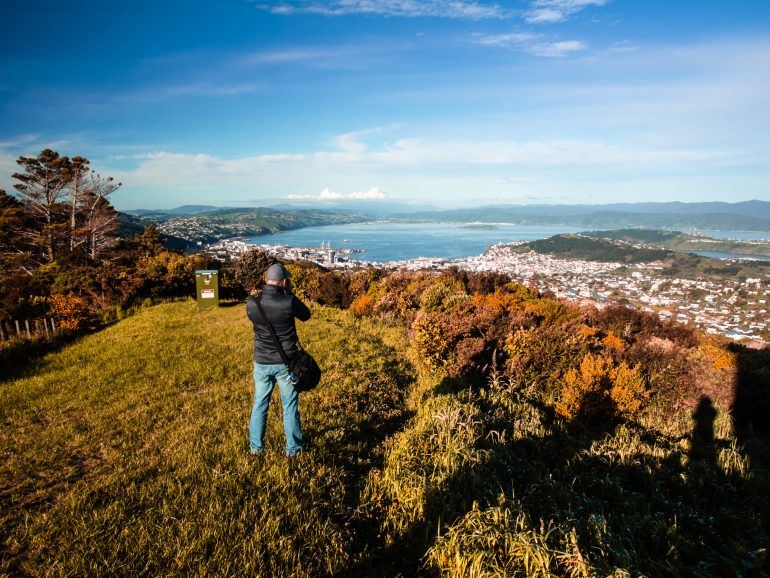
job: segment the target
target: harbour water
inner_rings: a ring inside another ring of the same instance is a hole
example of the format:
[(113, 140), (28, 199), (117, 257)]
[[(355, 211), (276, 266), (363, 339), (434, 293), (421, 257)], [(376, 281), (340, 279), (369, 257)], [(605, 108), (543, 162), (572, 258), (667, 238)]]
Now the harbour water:
[(770, 256), (748, 254), (732, 253), (708, 251), (697, 250), (689, 251), (689, 252), (708, 257), (722, 259), (746, 259), (770, 261)]
[[(332, 248), (360, 249), (365, 251), (355, 257), (361, 260), (382, 262), (407, 260), (422, 257), (454, 259), (482, 254), (489, 245), (508, 242), (537, 240), (564, 233), (572, 233), (589, 230), (585, 228), (564, 226), (520, 225), (507, 224), (485, 225), (446, 223), (405, 223), (372, 222), (352, 224), (312, 227), (282, 232), (268, 236), (253, 237), (250, 242), (258, 244), (265, 242), (300, 247), (318, 247), (323, 242), (329, 242)], [(767, 237), (769, 233), (749, 233), (733, 231), (701, 231), (701, 233), (717, 238), (742, 239), (760, 239)], [(770, 257), (716, 252), (692, 251), (706, 256), (725, 259), (730, 258), (750, 258), (770, 260)]]
[(313, 227), (277, 233), (268, 237), (254, 237), (252, 243), (273, 243), (294, 246), (313, 247), (327, 241), (335, 248), (362, 249), (366, 251), (356, 257), (362, 260), (383, 262), (404, 260), (425, 257), (452, 259), (482, 254), (490, 244), (517, 241), (530, 241), (545, 238), (562, 233), (571, 233), (587, 230), (583, 228), (560, 226), (532, 226), (501, 224), (494, 227), (456, 224), (429, 224), (379, 223), (367, 223)]

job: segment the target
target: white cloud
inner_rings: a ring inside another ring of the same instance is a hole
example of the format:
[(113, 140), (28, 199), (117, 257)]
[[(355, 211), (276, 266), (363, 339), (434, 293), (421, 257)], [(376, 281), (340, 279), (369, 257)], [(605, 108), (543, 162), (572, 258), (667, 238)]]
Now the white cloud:
[(484, 3), (473, 0), (328, 0), (324, 1), (306, 0), (288, 0), (280, 2), (265, 2), (257, 4), (258, 8), (277, 14), (288, 15), (298, 13), (311, 13), (332, 16), (340, 16), (358, 14), (405, 17), (433, 17), (474, 20), (489, 19), (498, 19), (510, 17), (511, 11), (494, 4)]
[(525, 12), (524, 17), (527, 22), (534, 24), (544, 24), (560, 22), (566, 20), (572, 15), (588, 7), (595, 6), (603, 6), (607, 4), (609, 0), (536, 0), (531, 4), (531, 8)]
[(220, 67), (229, 68), (232, 64), (231, 74), (236, 75), (245, 74), (244, 69), (251, 67), (284, 66), (301, 66), (319, 69), (356, 69), (365, 68), (384, 61), (393, 55), (405, 49), (406, 44), (398, 42), (390, 42), (386, 47), (382, 43), (372, 42), (360, 42), (353, 44), (341, 44), (333, 46), (319, 46), (309, 45), (283, 46), (250, 52), (236, 57), (230, 61), (224, 60)]
[(490, 46), (512, 47), (523, 47), (535, 41), (539, 36), (531, 33), (507, 33), (509, 34), (488, 35), (478, 37), (477, 43)]
[(552, 57), (562, 57), (577, 52), (586, 50), (588, 46), (585, 42), (577, 40), (570, 40), (566, 41), (546, 42), (536, 44), (530, 47), (530, 51), (534, 54), (541, 56)]
[(525, 32), (523, 33), (513, 33), (494, 35), (478, 36), (476, 42), (482, 45), (500, 47), (523, 51), (534, 55), (548, 57), (563, 57), (573, 53), (586, 50), (588, 46), (585, 42), (578, 40), (554, 41), (544, 39), (542, 35)]
[[(128, 170), (115, 170), (105, 166), (103, 173), (112, 175), (129, 189), (174, 191), (185, 194), (216, 191), (238, 192), (270, 190), (306, 190), (321, 181), (351, 184), (364, 178), (393, 179), (394, 175), (411, 174), (416, 180), (457, 171), (473, 174), (487, 167), (525, 168), (544, 167), (611, 167), (614, 171), (625, 167), (632, 170), (642, 166), (666, 170), (731, 162), (731, 156), (718, 150), (628, 146), (579, 140), (524, 141), (510, 140), (442, 140), (422, 138), (401, 138), (371, 150), (364, 144), (349, 137), (350, 141), (346, 150), (319, 151), (308, 154), (271, 154), (229, 159), (207, 154), (188, 154), (159, 151), (137, 156), (137, 166)], [(328, 188), (317, 195), (293, 195), (288, 198), (315, 200), (360, 199), (384, 199), (387, 195), (379, 188), (343, 194)]]
[(16, 156), (0, 151), (0, 189), (5, 190), (8, 192), (12, 191), (14, 182), (11, 175), (20, 169), (16, 163)]
[(329, 188), (325, 188), (317, 195), (309, 195), (289, 194), (286, 198), (293, 200), (333, 201), (342, 200), (381, 200), (387, 198), (387, 194), (375, 187), (365, 192), (353, 192), (346, 194), (339, 193)]

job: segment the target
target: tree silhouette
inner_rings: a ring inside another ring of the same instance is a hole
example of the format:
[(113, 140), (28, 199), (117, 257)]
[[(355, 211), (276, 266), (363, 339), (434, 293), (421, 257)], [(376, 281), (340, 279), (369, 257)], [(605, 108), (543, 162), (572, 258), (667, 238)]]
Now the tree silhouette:
[(100, 254), (113, 240), (114, 232), (119, 228), (118, 213), (108, 201), (108, 197), (120, 187), (122, 183), (116, 183), (112, 177), (104, 177), (92, 172), (80, 198), (80, 206), (84, 221), (83, 228), (86, 237), (87, 255), (92, 261), (96, 261)]
[(81, 201), (82, 185), (86, 174), (89, 170), (88, 165), (90, 161), (84, 157), (76, 156), (71, 159), (69, 168), (70, 176), (69, 190), (70, 192), (70, 252), (73, 253), (78, 245), (77, 238), (77, 223), (80, 205)]
[(61, 211), (57, 203), (70, 182), (70, 159), (50, 149), (45, 149), (36, 157), (20, 157), (17, 162), (24, 172), (13, 174), (13, 178), (21, 182), (14, 185), (22, 200), (32, 213), (37, 221), (38, 227), (28, 232), (36, 245), (40, 247), (45, 261), (51, 264), (55, 259), (55, 250), (61, 234), (62, 225), (57, 216)]
[(260, 287), (264, 282), (264, 276), (267, 269), (272, 264), (278, 262), (275, 258), (258, 249), (254, 249), (243, 254), (240, 259), (236, 262), (234, 270), (236, 281), (241, 284), (246, 291), (252, 291)]
[(31, 274), (30, 259), (31, 248), (27, 242), (24, 232), (30, 225), (30, 217), (23, 204), (13, 197), (0, 188), (0, 272), (6, 274), (16, 271), (21, 270), (28, 274)]

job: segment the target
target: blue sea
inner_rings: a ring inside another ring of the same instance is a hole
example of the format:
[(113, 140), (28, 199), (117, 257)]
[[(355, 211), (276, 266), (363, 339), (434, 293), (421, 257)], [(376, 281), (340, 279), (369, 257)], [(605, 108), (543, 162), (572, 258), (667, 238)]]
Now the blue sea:
[(770, 261), (770, 256), (746, 254), (730, 253), (698, 250), (688, 251), (690, 252), (707, 257), (723, 259), (736, 259), (734, 258), (744, 259), (763, 260)]
[[(482, 254), (490, 244), (517, 241), (529, 241), (546, 238), (559, 234), (592, 230), (586, 228), (557, 226), (497, 224), (492, 228), (450, 223), (390, 223), (372, 222), (364, 223), (303, 228), (250, 239), (253, 244), (267, 243), (306, 247), (318, 247), (325, 242), (329, 242), (332, 248), (363, 249), (363, 253), (351, 255), (356, 259), (368, 261), (397, 261), (425, 257), (454, 259)], [(726, 231), (701, 231), (706, 235), (722, 238), (762, 239), (769, 233), (750, 233)], [(722, 253), (707, 255), (723, 258), (748, 257), (744, 255)]]
[(583, 231), (588, 229), (583, 228), (552, 226), (526, 226), (501, 224), (490, 229), (458, 224), (428, 224), (380, 223), (367, 223), (311, 227), (252, 238), (251, 242), (256, 244), (271, 243), (293, 246), (318, 247), (323, 242), (329, 242), (332, 248), (364, 249), (364, 253), (352, 255), (356, 259), (370, 261), (395, 261), (422, 257), (445, 258), (451, 259), (482, 254), (490, 244), (514, 241), (529, 241), (549, 237), (557, 234)]

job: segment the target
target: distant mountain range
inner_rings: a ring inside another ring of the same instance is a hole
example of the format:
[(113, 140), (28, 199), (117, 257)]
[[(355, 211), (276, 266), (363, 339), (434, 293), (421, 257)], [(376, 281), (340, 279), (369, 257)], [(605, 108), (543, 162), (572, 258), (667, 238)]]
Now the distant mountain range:
[(393, 216), (402, 220), (432, 222), (500, 222), (535, 225), (560, 225), (605, 228), (620, 228), (625, 227), (733, 230), (770, 231), (770, 202), (754, 200), (738, 203), (711, 202), (705, 203), (622, 203), (599, 205), (490, 205), (477, 208), (402, 213)]
[(178, 217), (207, 216), (227, 217), (257, 211), (274, 211), (288, 215), (327, 216), (329, 222), (340, 222), (333, 216), (354, 221), (384, 219), (408, 222), (500, 222), (531, 225), (560, 225), (593, 228), (625, 228), (727, 230), (770, 231), (770, 201), (752, 200), (738, 203), (712, 202), (617, 203), (598, 205), (521, 205), (501, 204), (459, 209), (441, 210), (429, 206), (385, 201), (364, 201), (284, 203), (267, 208), (231, 208), (206, 205), (187, 205), (166, 210), (137, 209), (124, 212), (156, 223)]
[[(331, 213), (348, 213), (365, 214), (375, 218), (381, 218), (400, 213), (406, 213), (420, 211), (437, 211), (438, 207), (430, 205), (377, 200), (345, 200), (347, 201), (329, 202), (305, 201), (278, 203), (264, 208), (285, 212), (308, 211), (323, 211)], [(207, 205), (184, 205), (170, 209), (135, 209), (123, 211), (129, 214), (142, 217), (147, 216), (191, 216), (223, 211), (246, 211), (255, 209), (255, 207), (222, 207)]]
[(185, 205), (167, 210), (159, 209), (136, 209), (124, 211), (125, 213), (141, 217), (148, 216), (160, 216), (164, 215), (175, 216), (185, 216), (202, 214), (219, 210), (220, 207), (205, 205)]
[(208, 244), (227, 238), (260, 236), (286, 230), (325, 225), (370, 221), (373, 217), (352, 212), (338, 212), (315, 209), (294, 209), (290, 211), (280, 211), (268, 208), (227, 208), (191, 205), (163, 211), (134, 211), (123, 214), (124, 227), (154, 225), (167, 239), (167, 245), (176, 248), (189, 249)]
[(314, 201), (310, 202), (292, 202), (271, 206), (271, 208), (282, 210), (291, 210), (301, 208), (306, 209), (310, 208), (337, 211), (353, 211), (368, 214), (380, 218), (386, 218), (399, 213), (409, 213), (421, 211), (438, 211), (441, 207), (420, 203), (410, 203), (387, 200), (343, 200), (345, 201), (323, 202)]

